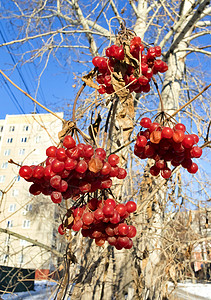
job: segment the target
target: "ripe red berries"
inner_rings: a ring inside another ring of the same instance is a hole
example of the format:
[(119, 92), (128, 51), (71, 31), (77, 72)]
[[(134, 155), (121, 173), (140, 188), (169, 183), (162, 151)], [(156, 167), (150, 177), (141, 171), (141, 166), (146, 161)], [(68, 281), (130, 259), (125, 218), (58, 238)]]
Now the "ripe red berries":
[(184, 124), (180, 123), (176, 124), (173, 129), (169, 127), (162, 126), (158, 123), (152, 123), (149, 118), (142, 118), (139, 124), (147, 130), (138, 132), (136, 143), (134, 149), (134, 154), (141, 159), (151, 158), (154, 159), (155, 163), (150, 169), (150, 174), (157, 177), (160, 173), (163, 178), (168, 179), (171, 175), (171, 169), (167, 166), (167, 162), (171, 162), (172, 166), (178, 166), (181, 164), (189, 173), (193, 174), (197, 172), (198, 168), (197, 164), (192, 162), (192, 158), (199, 158), (202, 154), (202, 149), (197, 146), (193, 146), (200, 140), (196, 134), (185, 134), (186, 128)]
[[(166, 72), (168, 68), (167, 64), (160, 59), (156, 60), (156, 57), (161, 57), (161, 48), (158, 46), (148, 48), (146, 55), (144, 52), (145, 48), (141, 41), (141, 38), (135, 35), (128, 44), (120, 45), (113, 45), (107, 48), (105, 52), (107, 57), (101, 57), (97, 56), (93, 58), (92, 62), (97, 70), (97, 76), (96, 81), (100, 84), (98, 91), (101, 94), (110, 94), (115, 91), (113, 86), (111, 77), (111, 73), (116, 72), (121, 73), (121, 69), (124, 69), (126, 64), (127, 69), (122, 78), (125, 83), (125, 87), (131, 92), (135, 91), (137, 93), (145, 92), (146, 93), (150, 91), (150, 87), (149, 83), (153, 75), (158, 73), (158, 72), (162, 73)], [(129, 47), (130, 53), (130, 60), (133, 56), (135, 62), (137, 63), (132, 65), (128, 64), (128, 56), (126, 47)]]

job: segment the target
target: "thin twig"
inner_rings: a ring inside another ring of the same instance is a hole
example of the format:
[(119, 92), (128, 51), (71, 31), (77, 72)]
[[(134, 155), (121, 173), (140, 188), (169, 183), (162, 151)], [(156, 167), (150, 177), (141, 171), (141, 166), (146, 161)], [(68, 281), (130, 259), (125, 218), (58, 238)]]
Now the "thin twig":
[(4, 73), (1, 69), (0, 72), (13, 86), (14, 86), (26, 96), (32, 100), (34, 102), (45, 110), (47, 111), (59, 119), (63, 122), (65, 121), (64, 119), (60, 117), (55, 113), (47, 108), (41, 104), (26, 92), (23, 90), (18, 86), (5, 74)]
[(75, 117), (76, 107), (77, 101), (79, 97), (84, 89), (86, 85), (85, 81), (79, 90), (74, 101), (74, 102), (73, 108), (72, 119), (75, 124), (76, 120), (76, 115)]
[(196, 99), (203, 93), (211, 86), (211, 83), (208, 85), (199, 93), (189, 101), (178, 109), (178, 110), (171, 115), (171, 117), (175, 116), (177, 113), (187, 106)]
[(158, 93), (161, 105), (161, 112), (164, 112), (163, 100), (162, 99), (159, 89), (156, 79), (155, 80), (154, 76), (152, 76), (152, 79), (154, 83)]

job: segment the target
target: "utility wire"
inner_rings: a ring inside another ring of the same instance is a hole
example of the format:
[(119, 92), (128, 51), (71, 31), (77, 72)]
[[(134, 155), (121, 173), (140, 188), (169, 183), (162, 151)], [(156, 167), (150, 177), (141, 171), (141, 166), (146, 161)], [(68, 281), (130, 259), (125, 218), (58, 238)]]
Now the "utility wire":
[[(20, 71), (18, 65), (16, 68), (19, 75), (25, 87), (25, 90), (26, 88), (28, 94), (30, 94), (29, 88), (28, 87)], [(9, 48), (7, 44), (6, 47), (11, 58), (15, 66), (16, 64), (16, 62), (12, 54), (11, 53), (10, 49)], [(6, 39), (5, 39), (1, 29), (0, 30), (0, 35), (2, 38), (4, 43), (6, 43)], [(37, 110), (37, 106), (36, 109), (37, 113), (39, 113), (38, 108)], [(1, 22), (0, 25), (2, 28), (3, 29)]]
[[(21, 112), (22, 114), (26, 114), (25, 113), (23, 109), (16, 98), (10, 87), (5, 79), (1, 73), (1, 77), (3, 78), (5, 85), (4, 84), (4, 88), (6, 84), (6, 88), (7, 86), (8, 90), (6, 90), (10, 98), (20, 113)], [(11, 95), (9, 94), (10, 91)], [(9, 92), (7, 91), (9, 90)]]

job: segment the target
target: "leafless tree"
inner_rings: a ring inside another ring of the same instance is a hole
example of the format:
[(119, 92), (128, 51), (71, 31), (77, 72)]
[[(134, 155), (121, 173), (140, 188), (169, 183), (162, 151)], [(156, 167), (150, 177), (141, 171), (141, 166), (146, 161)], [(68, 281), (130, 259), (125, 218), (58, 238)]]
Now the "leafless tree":
[[(80, 64), (81, 71), (76, 74), (80, 80), (81, 72), (87, 73), (91, 68), (91, 58), (96, 55), (103, 55), (105, 47), (116, 41), (116, 31), (125, 26), (140, 36), (146, 45), (161, 45), (163, 58), (168, 63), (168, 70), (165, 75), (158, 77), (156, 84), (152, 84), (151, 90), (148, 95), (132, 94), (128, 97), (123, 93), (116, 93), (118, 97), (99, 98), (91, 88), (77, 102), (76, 120), (84, 130), (90, 123), (90, 116), (96, 120), (99, 113), (103, 120), (109, 119), (109, 129), (105, 142), (108, 152), (118, 151), (121, 155), (121, 164), (127, 167), (129, 176), (126, 183), (113, 189), (116, 198), (123, 202), (132, 198), (137, 201), (138, 208), (133, 221), (139, 231), (132, 251), (116, 251), (109, 246), (99, 250), (90, 242), (76, 235), (72, 243), (72, 250), (76, 256), (79, 269), (74, 265), (70, 266), (70, 283), (72, 299), (123, 299), (127, 294), (127, 299), (169, 299), (167, 284), (170, 279), (176, 284), (181, 279), (192, 278), (194, 274), (191, 265), (193, 258), (191, 254), (196, 244), (206, 240), (209, 245), (210, 238), (206, 230), (198, 231), (192, 226), (191, 213), (187, 214), (185, 210), (197, 209), (206, 215), (209, 210), (210, 180), (206, 169), (201, 168), (198, 173), (190, 178), (181, 170), (176, 168), (170, 180), (153, 179), (149, 172), (149, 167), (134, 156), (131, 141), (139, 130), (138, 120), (145, 114), (152, 116), (161, 109), (160, 95), (165, 111), (187, 124), (188, 131), (197, 133), (206, 147), (204, 151), (204, 160), (208, 160), (209, 154), (210, 103), (207, 91), (200, 95), (194, 101), (190, 100), (208, 85), (208, 75), (206, 65), (211, 54), (209, 50), (210, 21), (208, 17), (211, 11), (208, 0), (161, 1), (131, 0), (124, 2), (110, 0), (90, 3), (75, 0), (39, 1), (34, 0), (29, 3), (24, 1), (3, 1), (1, 15), (15, 30), (16, 36), (0, 45), (6, 47), (15, 54), (18, 46), (22, 50), (17, 64), (34, 62), (42, 66), (38, 81), (38, 86), (52, 56), (62, 67)], [(66, 277), (57, 299), (64, 299), (67, 293), (68, 277)], [(101, 121), (98, 143), (102, 143), (107, 121)], [(189, 101), (190, 103), (182, 110), (178, 109)]]

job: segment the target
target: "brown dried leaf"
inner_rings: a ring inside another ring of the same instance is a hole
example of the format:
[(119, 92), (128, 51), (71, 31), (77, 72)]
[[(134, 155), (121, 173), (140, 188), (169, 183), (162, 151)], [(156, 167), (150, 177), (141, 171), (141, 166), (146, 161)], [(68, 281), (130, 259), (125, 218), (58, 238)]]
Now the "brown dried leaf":
[(125, 57), (124, 61), (128, 64), (135, 68), (135, 69), (137, 68), (139, 64), (138, 60), (137, 60), (132, 56), (130, 52), (130, 48), (129, 44), (126, 44), (124, 50), (125, 48)]
[(64, 125), (63, 123), (63, 127), (62, 129), (58, 134), (59, 140), (60, 140), (66, 136), (66, 135), (70, 133), (73, 128), (75, 127), (75, 123), (71, 121), (65, 121)]
[(150, 141), (153, 143), (158, 144), (160, 142), (161, 138), (161, 132), (159, 131), (153, 131), (150, 135)]
[(93, 70), (86, 75), (81, 78), (83, 82), (84, 81), (86, 84), (86, 85), (95, 89), (99, 89), (99, 87), (94, 81), (93, 83), (93, 78), (95, 74), (95, 70)]
[(148, 262), (148, 257), (147, 257), (143, 259), (142, 262), (142, 269), (143, 271), (146, 267)]
[(98, 157), (95, 157), (91, 158), (91, 159), (88, 164), (88, 167), (91, 172), (95, 173), (99, 172), (102, 168), (103, 167), (103, 163)]
[(148, 219), (152, 218), (152, 206), (150, 205), (147, 207), (147, 211)]
[(176, 266), (172, 265), (169, 270), (169, 271), (170, 276), (175, 283), (176, 280), (176, 274), (175, 267)]
[(74, 218), (72, 214), (67, 220), (67, 224), (70, 225), (74, 220)]

